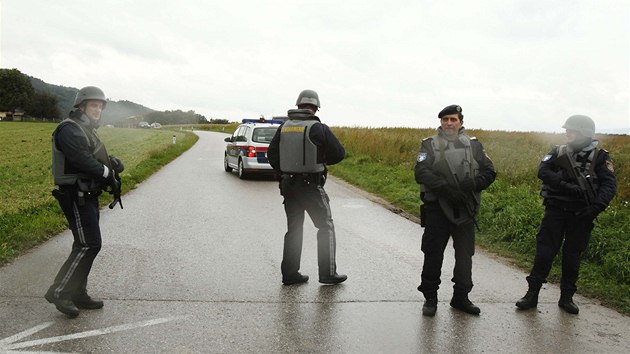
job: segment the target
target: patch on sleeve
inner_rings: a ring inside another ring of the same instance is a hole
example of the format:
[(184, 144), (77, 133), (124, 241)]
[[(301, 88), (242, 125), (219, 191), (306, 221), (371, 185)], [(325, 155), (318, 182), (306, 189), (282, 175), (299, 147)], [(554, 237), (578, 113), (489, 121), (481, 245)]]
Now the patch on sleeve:
[(608, 169), (609, 170), (614, 173), (614, 169), (613, 165), (612, 160), (606, 160), (605, 163), (606, 161), (606, 166)]
[(544, 156), (542, 160), (542, 162), (546, 162), (550, 160), (552, 157), (552, 155), (550, 154), (548, 154)]
[(417, 161), (418, 162), (423, 162), (427, 157), (427, 153), (425, 152), (421, 152), (418, 154)]

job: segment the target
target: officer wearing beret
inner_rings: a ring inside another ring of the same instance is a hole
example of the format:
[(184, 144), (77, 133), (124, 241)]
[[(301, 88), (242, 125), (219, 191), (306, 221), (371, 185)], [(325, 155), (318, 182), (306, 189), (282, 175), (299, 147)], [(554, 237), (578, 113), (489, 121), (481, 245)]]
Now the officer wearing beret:
[(582, 115), (573, 115), (567, 119), (563, 126), (566, 130), (566, 145), (555, 145), (550, 152), (543, 158), (538, 170), (538, 178), (542, 180), (542, 194), (545, 211), (536, 239), (536, 253), (532, 270), (527, 277), (528, 289), (524, 297), (515, 303), (518, 308), (524, 310), (536, 307), (538, 303), (538, 297), (542, 284), (546, 282), (555, 257), (562, 246), (562, 273), (560, 282), (561, 294), (557, 305), (569, 314), (579, 314), (579, 308), (573, 301), (573, 296), (577, 289), (576, 284), (578, 278), (581, 255), (587, 248), (595, 218), (606, 209), (616, 193), (616, 179), (612, 162), (607, 151), (599, 147), (599, 142), (594, 138), (595, 124), (590, 117)]
[(303, 237), (303, 225), (306, 211), (318, 230), (317, 235), (319, 282), (325, 284), (337, 284), (346, 280), (347, 276), (336, 272), (336, 242), (335, 231), (327, 193), (323, 188), (327, 177), (327, 165), (338, 164), (345, 156), (345, 150), (328, 126), (322, 123), (315, 114), (321, 106), (318, 94), (312, 90), (304, 90), (299, 94), (296, 104), (299, 109), (288, 110), (288, 120), (278, 129), (271, 142), (267, 153), (270, 164), (281, 177), (280, 184), (280, 191), (283, 196), (288, 228), (284, 238), (284, 248), (281, 268), (283, 285), (306, 283), (310, 277), (299, 272)]
[(439, 112), (440, 126), (437, 130), (437, 134), (422, 141), (415, 168), (415, 181), (421, 185), (421, 223), (424, 228), (421, 247), (424, 254), (424, 262), (421, 277), (421, 283), (418, 288), (424, 295), (423, 316), (435, 316), (438, 301), (437, 292), (441, 282), (440, 278), (444, 252), (451, 235), (455, 252), (455, 264), (453, 274), (454, 291), (450, 304), (453, 308), (475, 315), (480, 313), (480, 309), (469, 300), (468, 295), (473, 286), (472, 277), (472, 259), (475, 249), (475, 219), (479, 208), (481, 191), (489, 187), (495, 179), (496, 173), (492, 162), (484, 151), (482, 145), (476, 138), (467, 136), (464, 130), (462, 108), (458, 105), (449, 105)]
[(101, 249), (101, 234), (99, 224), (99, 196), (106, 187), (114, 195), (120, 195), (120, 183), (114, 176), (124, 170), (124, 164), (119, 159), (108, 154), (96, 131), (101, 114), (107, 103), (104, 93), (99, 87), (88, 86), (83, 88), (77, 93), (74, 104), (75, 110), (70, 113), (69, 117), (60, 123), (52, 134), (52, 170), (55, 184), (60, 187), (52, 192), (65, 215), (74, 238), (71, 252), (45, 295), (47, 301), (54, 304), (58, 310), (70, 318), (78, 317), (80, 309), (99, 309), (103, 307), (103, 302), (89, 296), (87, 290), (88, 277), (94, 260)]

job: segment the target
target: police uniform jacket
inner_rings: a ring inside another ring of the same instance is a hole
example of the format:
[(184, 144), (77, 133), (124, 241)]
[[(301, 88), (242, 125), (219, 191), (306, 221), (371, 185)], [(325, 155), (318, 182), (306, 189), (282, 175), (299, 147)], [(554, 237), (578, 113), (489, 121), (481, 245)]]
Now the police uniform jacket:
[(62, 152), (65, 160), (63, 166), (63, 173), (67, 175), (75, 174), (94, 179), (96, 181), (102, 182), (112, 173), (108, 167), (97, 159), (93, 152), (95, 147), (101, 144), (100, 140), (96, 132), (98, 125), (94, 123), (84, 114), (78, 110), (70, 113), (70, 118), (78, 124), (73, 124), (72, 122), (60, 123), (55, 132), (53, 142), (58, 150)]

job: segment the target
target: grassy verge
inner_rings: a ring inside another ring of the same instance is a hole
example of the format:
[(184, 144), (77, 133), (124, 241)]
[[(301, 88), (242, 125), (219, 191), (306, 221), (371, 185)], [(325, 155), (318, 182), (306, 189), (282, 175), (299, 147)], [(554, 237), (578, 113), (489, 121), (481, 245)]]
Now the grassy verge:
[[(51, 135), (57, 124), (36, 123), (2, 122), (0, 126), (0, 141), (2, 141), (2, 153), (0, 157), (0, 178), (3, 182), (0, 186), (0, 203), (3, 207), (0, 212), (0, 265), (5, 264), (24, 251), (66, 228), (67, 224), (57, 203), (50, 193), (54, 186), (51, 173)], [(126, 168), (121, 176), (123, 180), (123, 193), (133, 188), (153, 173), (188, 149), (197, 141), (198, 137), (190, 132), (181, 131), (100, 128), (98, 133), (108, 148), (109, 153), (117, 156), (123, 160)], [(108, 193), (100, 197), (102, 203), (109, 203), (112, 199)], [(178, 144), (172, 144), (172, 137), (175, 133)]]

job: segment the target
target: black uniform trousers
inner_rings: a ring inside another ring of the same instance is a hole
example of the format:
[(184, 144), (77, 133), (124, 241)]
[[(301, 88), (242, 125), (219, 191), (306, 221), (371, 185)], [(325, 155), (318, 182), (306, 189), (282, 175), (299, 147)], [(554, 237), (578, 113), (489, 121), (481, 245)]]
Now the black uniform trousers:
[(576, 217), (574, 210), (566, 210), (552, 206), (547, 206), (536, 238), (536, 254), (533, 267), (527, 279), (530, 289), (539, 290), (542, 284), (546, 282), (554, 259), (562, 245), (562, 273), (560, 287), (563, 295), (572, 296), (577, 290), (576, 284), (579, 272), (581, 254), (586, 250), (594, 225), (592, 220)]
[(439, 290), (441, 270), (443, 264), (444, 254), (449, 239), (452, 235), (455, 254), (455, 264), (453, 272), (454, 295), (459, 296), (467, 295), (473, 287), (472, 276), (472, 257), (475, 251), (475, 233), (473, 221), (460, 225), (456, 225), (449, 221), (437, 202), (429, 202), (424, 204), (425, 212), (425, 227), (423, 235), (421, 248), (424, 255), (424, 262), (421, 277), (421, 284), (417, 289), (427, 296), (433, 296)]
[(281, 191), (284, 198), (284, 206), (287, 218), (287, 232), (284, 238), (283, 260), (281, 266), (283, 278), (291, 277), (299, 271), (303, 241), (303, 227), (306, 211), (317, 229), (318, 263), (320, 277), (336, 275), (336, 264), (335, 260), (336, 242), (334, 226), (329, 203), (329, 198), (324, 189), (319, 182), (319, 175), (314, 175), (310, 178), (302, 177), (291, 177), (285, 175), (281, 184)]
[(99, 207), (98, 194), (94, 195), (85, 194), (81, 201), (78, 196), (77, 188), (62, 188), (53, 192), (53, 193), (65, 215), (74, 238), (71, 253), (60, 269), (48, 292), (55, 299), (75, 299), (87, 296), (87, 280), (94, 260), (101, 248), (101, 236), (99, 224)]

